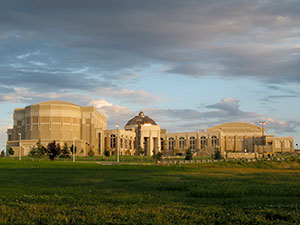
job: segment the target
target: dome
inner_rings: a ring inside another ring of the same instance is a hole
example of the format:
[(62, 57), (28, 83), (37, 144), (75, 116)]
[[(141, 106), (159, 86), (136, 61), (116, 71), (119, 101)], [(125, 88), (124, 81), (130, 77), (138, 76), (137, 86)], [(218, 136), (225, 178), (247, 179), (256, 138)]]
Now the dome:
[(143, 112), (140, 112), (138, 115), (131, 119), (127, 122), (126, 126), (131, 125), (137, 125), (142, 124), (140, 125), (146, 124), (157, 125), (154, 120), (147, 116), (145, 116)]

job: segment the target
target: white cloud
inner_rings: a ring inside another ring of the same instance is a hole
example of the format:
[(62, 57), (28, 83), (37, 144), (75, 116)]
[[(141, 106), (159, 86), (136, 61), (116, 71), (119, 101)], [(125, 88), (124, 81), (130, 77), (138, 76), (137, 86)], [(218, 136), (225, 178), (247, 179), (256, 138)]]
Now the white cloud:
[(107, 116), (107, 124), (109, 129), (114, 129), (115, 124), (118, 124), (125, 125), (128, 120), (134, 115), (134, 112), (124, 106), (115, 105), (112, 103), (102, 98), (100, 99), (93, 100), (88, 104), (96, 107), (99, 112)]
[(108, 96), (116, 98), (123, 100), (124, 103), (144, 103), (151, 104), (159, 102), (163, 100), (160, 96), (155, 96), (143, 90), (133, 90), (124, 88), (116, 87), (109, 87), (107, 88), (102, 88), (96, 91), (97, 94), (101, 96)]

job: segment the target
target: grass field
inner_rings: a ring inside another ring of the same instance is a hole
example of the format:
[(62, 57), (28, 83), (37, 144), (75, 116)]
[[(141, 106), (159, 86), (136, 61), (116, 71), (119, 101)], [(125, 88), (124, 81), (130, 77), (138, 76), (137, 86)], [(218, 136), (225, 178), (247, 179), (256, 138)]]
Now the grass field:
[(0, 159), (0, 224), (76, 224), (80, 223), (85, 224), (189, 224), (195, 223), (200, 224), (300, 224), (300, 164), (296, 162), (221, 162), (208, 164), (171, 166), (143, 165), (100, 165), (93, 162), (79, 162), (75, 163), (60, 161), (51, 162), (46, 160), (40, 161), (18, 161), (14, 159)]

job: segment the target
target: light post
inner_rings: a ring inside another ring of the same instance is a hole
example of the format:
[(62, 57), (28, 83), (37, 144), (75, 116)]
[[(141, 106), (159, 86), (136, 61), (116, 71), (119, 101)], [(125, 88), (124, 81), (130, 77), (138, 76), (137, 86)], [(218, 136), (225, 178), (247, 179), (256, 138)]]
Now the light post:
[(18, 133), (19, 137), (19, 160), (21, 160), (21, 147), (22, 149), (21, 142), (21, 133)]
[(117, 130), (117, 138), (116, 149), (117, 163), (119, 163), (119, 129), (120, 125), (118, 124), (116, 124)]
[(263, 129), (265, 124), (267, 123), (264, 121), (260, 121), (259, 124), (261, 125), (262, 133), (262, 138), (263, 152), (264, 155), (264, 139), (263, 141), (264, 133), (264, 129)]
[(298, 144), (296, 144), (297, 152), (298, 150)]
[(73, 150), (72, 148), (73, 154), (73, 162), (75, 162), (75, 158), (76, 154), (75, 149), (75, 143), (76, 137), (73, 137)]

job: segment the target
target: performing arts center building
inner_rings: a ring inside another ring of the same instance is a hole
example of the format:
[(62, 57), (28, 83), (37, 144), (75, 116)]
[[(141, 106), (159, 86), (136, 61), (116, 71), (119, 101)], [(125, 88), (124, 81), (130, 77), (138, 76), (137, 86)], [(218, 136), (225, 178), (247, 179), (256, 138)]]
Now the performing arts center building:
[(254, 153), (258, 154), (269, 153), (269, 154), (290, 152), (294, 152), (294, 144), (293, 137), (276, 137), (273, 135), (266, 135), (265, 128), (247, 123), (236, 122), (221, 124), (211, 128), (204, 130), (175, 133), (168, 133), (166, 129), (161, 129), (159, 125), (152, 119), (147, 116), (142, 112), (133, 118), (129, 120), (123, 129), (117, 128), (113, 130), (107, 130), (106, 117), (97, 111), (95, 107), (89, 106), (79, 106), (71, 103), (60, 101), (48, 101), (21, 108), (15, 108), (13, 118), (13, 128), (7, 130), (8, 139), (7, 142), (7, 150), (11, 148), (14, 150), (14, 156), (18, 156), (21, 145), (21, 155), (28, 155), (31, 149), (39, 141), (45, 146), (54, 140), (62, 146), (66, 143), (70, 146), (75, 143), (77, 150), (76, 154), (82, 156), (86, 156), (90, 150), (94, 151), (95, 155), (104, 155), (105, 150), (113, 154), (119, 149), (120, 155), (139, 155), (141, 150), (146, 155), (153, 155), (154, 153), (161, 152), (166, 155), (184, 155), (187, 149), (191, 149), (195, 155), (211, 155), (217, 148), (225, 156), (229, 153)]

